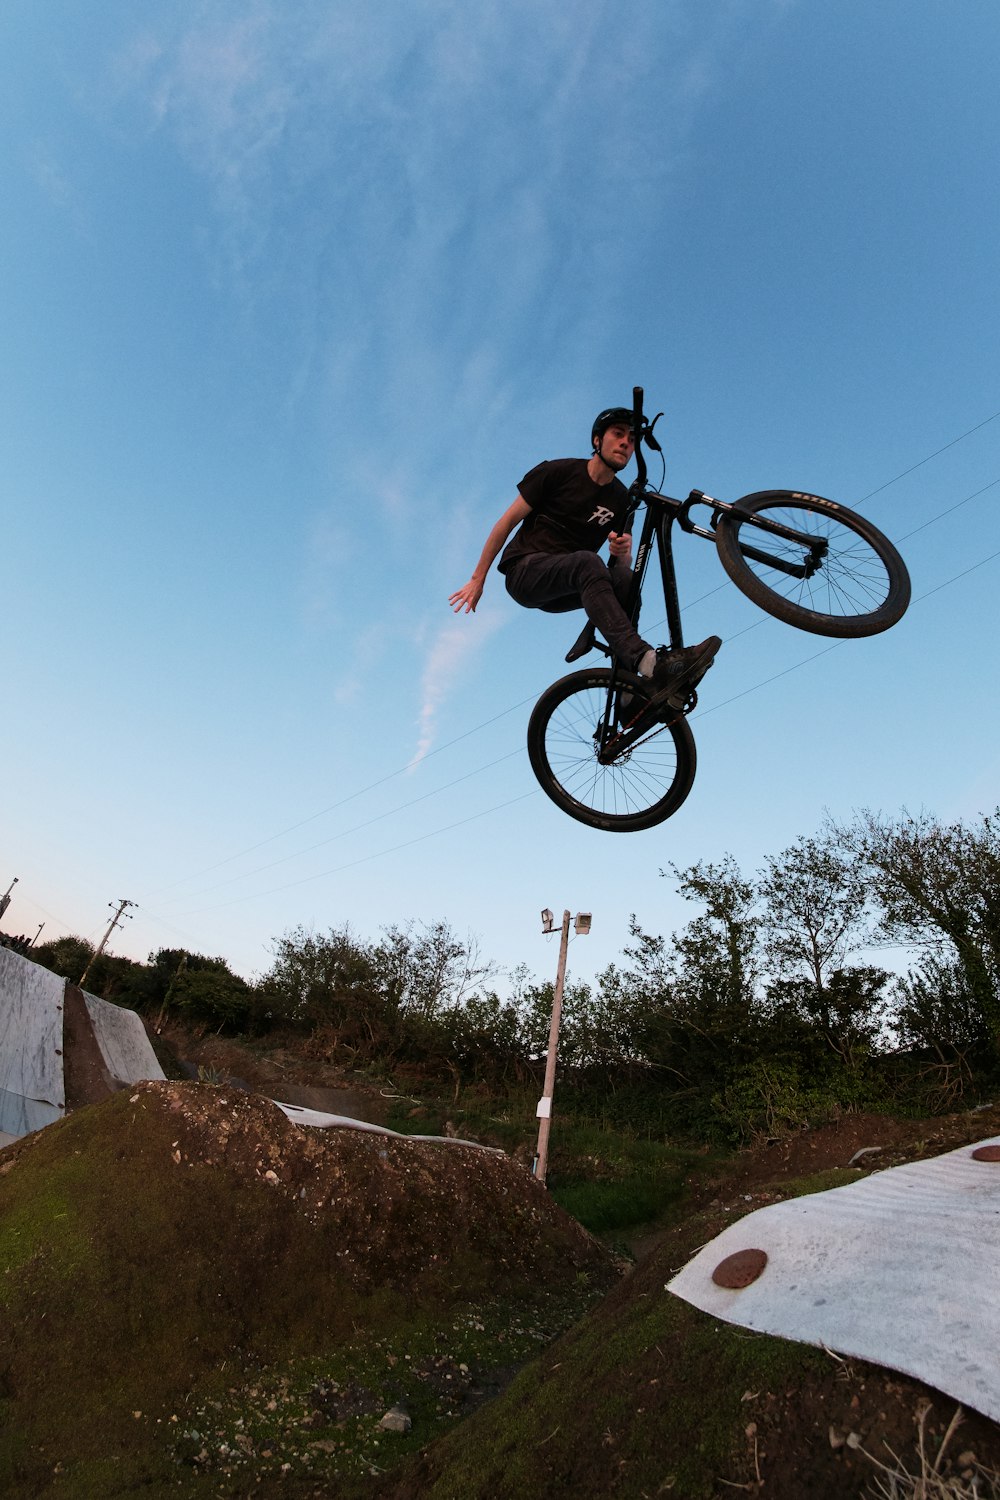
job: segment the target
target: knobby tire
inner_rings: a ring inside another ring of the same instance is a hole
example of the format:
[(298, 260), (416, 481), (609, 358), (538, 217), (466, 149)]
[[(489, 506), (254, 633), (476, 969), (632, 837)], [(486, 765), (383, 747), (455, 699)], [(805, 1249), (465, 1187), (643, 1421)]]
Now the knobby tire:
[[(611, 669), (596, 667), (568, 675), (546, 690), (535, 705), (528, 725), (528, 749), (531, 766), (543, 790), (565, 813), (589, 826), (609, 831), (630, 832), (651, 828), (676, 812), (690, 792), (696, 769), (695, 743), (686, 719), (678, 714), (670, 723), (657, 722), (608, 766), (599, 762), (595, 738), (605, 714), (612, 677)], [(642, 692), (640, 679), (617, 674), (616, 699), (625, 683)]]
[[(910, 601), (910, 582), (905, 564), (893, 544), (865, 518), (824, 497), (786, 491), (764, 491), (740, 498), (734, 510), (721, 514), (716, 527), (716, 543), (720, 561), (733, 582), (754, 603), (785, 623), (821, 635), (846, 638), (874, 635), (889, 628), (901, 618)], [(746, 521), (746, 515), (766, 516), (799, 532), (827, 539), (828, 551), (811, 578), (795, 578), (743, 550), (755, 549), (778, 561), (799, 563), (806, 554), (801, 544), (769, 534)]]

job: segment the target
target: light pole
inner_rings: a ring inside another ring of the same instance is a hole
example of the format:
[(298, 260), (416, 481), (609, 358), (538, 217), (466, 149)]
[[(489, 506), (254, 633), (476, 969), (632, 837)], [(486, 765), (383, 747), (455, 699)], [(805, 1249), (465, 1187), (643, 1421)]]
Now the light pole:
[(18, 883), (18, 878), (14, 877), (6, 892), (0, 898), (0, 919), (4, 915), (10, 903), (11, 897), (11, 893), (14, 884)]
[[(543, 1185), (546, 1179), (556, 1063), (571, 915), (566, 909), (562, 917), (559, 958), (549, 1033), (542, 1097), (539, 1101), (536, 1112), (539, 1122), (539, 1131), (533, 1173)], [(575, 932), (581, 936), (589, 933), (591, 926), (591, 913), (577, 913), (575, 920)], [(543, 932), (550, 933), (554, 930), (552, 910), (544, 909), (542, 913)]]

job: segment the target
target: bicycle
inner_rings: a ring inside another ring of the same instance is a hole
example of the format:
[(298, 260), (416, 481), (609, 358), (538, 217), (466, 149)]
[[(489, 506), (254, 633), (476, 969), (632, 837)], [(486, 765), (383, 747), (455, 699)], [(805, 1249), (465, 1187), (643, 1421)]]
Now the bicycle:
[[(644, 580), (654, 549), (659, 560), (671, 649), (683, 647), (679, 599), (673, 555), (673, 527), (715, 543), (720, 562), (734, 585), (766, 612), (788, 624), (824, 636), (852, 638), (877, 634), (898, 623), (910, 601), (910, 584), (906, 566), (892, 543), (870, 521), (835, 502), (813, 494), (781, 490), (756, 491), (730, 504), (694, 488), (683, 501), (649, 488), (642, 444), (663, 453), (653, 431), (661, 413), (649, 421), (643, 414), (643, 388), (635, 387), (633, 405), (637, 477), (631, 486), (627, 530), (640, 507), (646, 507), (625, 609), (637, 624)], [(647, 829), (675, 814), (690, 792), (696, 771), (696, 749), (687, 718), (697, 703), (697, 690), (688, 691), (679, 707), (652, 703), (650, 682), (620, 667), (589, 622), (565, 659), (570, 663), (597, 646), (611, 661), (610, 667), (593, 667), (565, 676), (541, 694), (527, 726), (531, 768), (544, 791), (565, 813), (590, 826), (619, 833)], [(697, 506), (709, 509), (707, 525), (697, 524), (690, 515)]]

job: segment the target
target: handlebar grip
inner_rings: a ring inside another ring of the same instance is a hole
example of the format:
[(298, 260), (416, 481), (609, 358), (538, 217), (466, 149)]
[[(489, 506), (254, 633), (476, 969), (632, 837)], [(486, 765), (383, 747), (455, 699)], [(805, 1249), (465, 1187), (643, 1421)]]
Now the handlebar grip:
[(633, 487), (641, 492), (646, 485), (647, 471), (642, 449), (641, 441), (644, 427), (643, 404), (643, 388), (636, 385), (633, 389), (633, 426), (634, 448), (637, 470), (637, 478)]

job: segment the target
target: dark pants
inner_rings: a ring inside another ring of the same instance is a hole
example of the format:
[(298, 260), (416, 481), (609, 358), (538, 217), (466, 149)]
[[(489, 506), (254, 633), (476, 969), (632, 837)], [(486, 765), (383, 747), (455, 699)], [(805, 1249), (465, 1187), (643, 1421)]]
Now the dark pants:
[(632, 576), (631, 569), (618, 564), (611, 570), (594, 552), (578, 551), (564, 554), (532, 553), (514, 563), (504, 577), (507, 591), (516, 602), (526, 607), (556, 613), (582, 608), (610, 647), (615, 657), (632, 671), (649, 647), (633, 627), (620, 601), (625, 597)]

